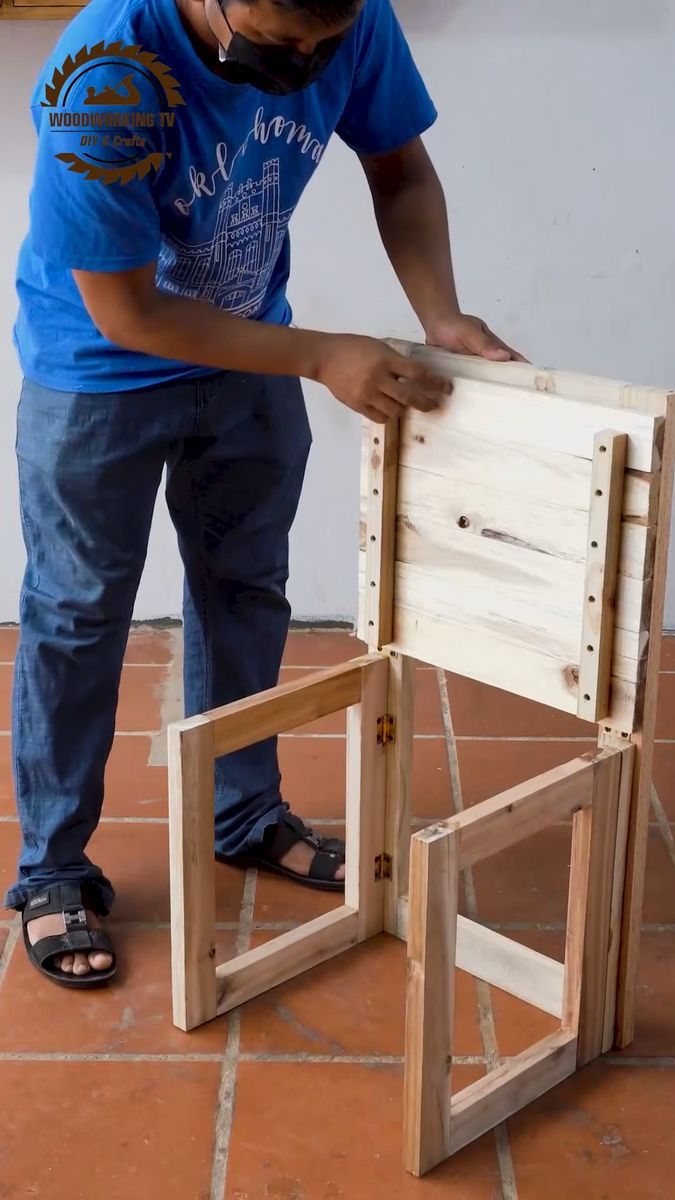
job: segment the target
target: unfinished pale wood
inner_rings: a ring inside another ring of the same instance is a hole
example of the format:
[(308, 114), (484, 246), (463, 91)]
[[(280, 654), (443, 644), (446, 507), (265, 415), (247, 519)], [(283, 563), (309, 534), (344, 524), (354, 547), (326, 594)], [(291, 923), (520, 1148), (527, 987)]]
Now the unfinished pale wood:
[(387, 762), (385, 838), (385, 851), (388, 869), (385, 887), (385, 930), (393, 935), (405, 938), (399, 927), (399, 908), (401, 898), (408, 895), (409, 854), (412, 814), (412, 802), (411, 798), (414, 736), (414, 693), (415, 663), (409, 658), (393, 654), (389, 660), (389, 691), (387, 709), (394, 723), (394, 742), (388, 747)]
[(454, 1009), (454, 976), (459, 874), (459, 850), (457, 838), (446, 830), (439, 832), (426, 830), (413, 838), (411, 845), (407, 1007), (404, 1082), (404, 1166), (415, 1175), (424, 1174), (447, 1156), (450, 1127), (450, 1095)]
[[(596, 722), (606, 717), (610, 707), (610, 686), (617, 606), (618, 571), (627, 441), (627, 436), (607, 430), (596, 434), (594, 447), (585, 578), (580, 659), (578, 713), (580, 718)], [(636, 659), (639, 655), (639, 642), (636, 648)]]
[[(398, 605), (395, 614), (394, 640), (388, 649), (529, 699), (534, 699), (565, 712), (576, 714), (578, 688), (576, 667), (573, 659), (540, 653), (537, 649), (510, 643), (501, 636), (488, 634), (485, 629), (473, 629), (444, 617), (431, 616), (428, 612), (417, 611)], [(609, 718), (618, 730), (630, 731), (633, 727), (638, 704), (638, 688), (636, 684), (614, 677), (612, 681)]]
[(565, 952), (563, 975), (563, 998), (561, 1024), (563, 1030), (578, 1035), (580, 1016), (588, 901), (593, 815), (592, 808), (585, 808), (576, 813), (573, 819)]
[(460, 865), (462, 870), (505, 850), (547, 828), (552, 824), (567, 820), (576, 811), (591, 804), (594, 788), (594, 778), (598, 760), (592, 753), (564, 764), (471, 807), (435, 827), (438, 831), (444, 828), (457, 833), (460, 849)]
[(602, 1043), (602, 1053), (608, 1053), (613, 1047), (619, 980), (619, 964), (624, 891), (626, 876), (626, 861), (631, 800), (636, 756), (634, 745), (623, 742), (619, 791), (613, 875), (610, 909), (608, 961)]
[(347, 763), (345, 903), (358, 912), (358, 940), (362, 941), (384, 929), (385, 879), (384, 861), (387, 766), (387, 725), (382, 719), (387, 713), (389, 659), (385, 656), (375, 656), (363, 673), (360, 705), (348, 711)]
[(389, 344), (403, 352), (408, 352), (413, 359), (420, 360), (431, 370), (454, 379), (458, 376), (491, 383), (506, 384), (578, 400), (583, 403), (599, 404), (609, 407), (634, 409), (654, 415), (665, 415), (668, 391), (654, 387), (645, 387), (567, 371), (541, 369), (530, 364), (513, 362), (498, 363), (477, 357), (453, 354), (443, 350), (391, 339)]
[(217, 985), (217, 1015), (221, 1015), (343, 952), (358, 942), (358, 913), (347, 906), (340, 907), (241, 955), (231, 961), (220, 965), (213, 971), (214, 991)]
[(362, 674), (365, 668), (379, 657), (366, 655), (335, 667), (313, 672), (292, 681), (179, 723), (178, 728), (187, 731), (208, 725), (211, 730), (215, 757), (225, 755), (264, 739), (308, 723), (358, 703), (360, 699)]
[(563, 964), (461, 915), (457, 919), (457, 935), (456, 964), (458, 968), (559, 1019), (563, 1012), (563, 987), (564, 969)]
[[(626, 469), (650, 473), (661, 465), (655, 448), (656, 432), (662, 417), (628, 409), (611, 409), (598, 402), (586, 402), (508, 385), (474, 380), (439, 366), (438, 373), (453, 378), (453, 391), (450, 400), (440, 413), (411, 412), (407, 418), (406, 447), (411, 437), (417, 440), (419, 455), (438, 454), (441, 446), (457, 434), (473, 438), (485, 446), (500, 444), (508, 454), (512, 446), (517, 451), (543, 455), (556, 454), (564, 458), (573, 457), (591, 460), (595, 435), (608, 427), (627, 434), (629, 439)], [(439, 443), (429, 452), (429, 442), (435, 436)], [(522, 484), (530, 486), (527, 476)]]
[(578, 1062), (581, 1067), (599, 1056), (602, 1051), (609, 948), (609, 942), (622, 755), (620, 751), (610, 751), (596, 761), (595, 768), (592, 806), (588, 893), (584, 947), (584, 958), (578, 1036)]
[(212, 727), (207, 725), (186, 731), (177, 726), (170, 727), (168, 734), (170, 888), (173, 1020), (180, 1029), (188, 1031), (216, 1016), (216, 990), (214, 970), (215, 886), (214, 841), (214, 761)]
[(451, 1105), (450, 1132), (447, 1154), (453, 1154), (517, 1112), (574, 1073), (576, 1069), (576, 1039), (572, 1033), (560, 1031), (542, 1040), (469, 1086), (453, 1098)]
[[(400, 431), (395, 559), (393, 636), (388, 648), (570, 712), (608, 709), (588, 679), (591, 638), (582, 639), (585, 595), (595, 594), (585, 587), (589, 518), (597, 484), (591, 489), (594, 438), (611, 426), (627, 446), (627, 469), (621, 494), (622, 527), (617, 575), (608, 723), (629, 733), (641, 718), (646, 663), (645, 612), (649, 601), (656, 540), (653, 476), (660, 468), (665, 393), (588, 381), (556, 396), (558, 379), (548, 373), (530, 375), (528, 386), (517, 386), (503, 364), (479, 366), (445, 353), (412, 346), (412, 357), (453, 378), (454, 392), (441, 414), (408, 413)], [(361, 568), (364, 589), (369, 516), (363, 509)], [(597, 679), (604, 687), (607, 653), (603, 636)], [(580, 693), (579, 676), (583, 669), (586, 685)]]
[[(504, 524), (513, 543), (570, 562), (585, 562), (588, 532), (588, 510), (591, 481), (591, 462), (552, 454), (543, 463), (531, 452), (521, 455), (517, 449), (504, 456), (496, 443), (487, 445), (486, 462), (478, 465), (479, 449), (476, 439), (464, 438), (467, 449), (466, 462), (459, 457), (462, 441), (458, 436), (458, 445), (453, 444), (452, 453), (440, 459), (438, 471), (412, 465), (413, 451), (405, 453), (405, 464), (399, 467), (397, 557), (402, 561), (447, 562), (447, 538), (451, 533), (459, 550), (471, 539), (497, 540)], [(654, 526), (648, 524), (649, 478), (628, 474), (624, 476), (623, 511), (619, 575), (640, 579), (652, 576)], [(528, 495), (518, 488), (518, 471), (531, 471), (528, 484), (538, 497), (538, 509), (533, 512)], [(361, 550), (366, 550), (366, 520), (362, 519)], [(463, 516), (468, 516), (470, 524), (461, 529), (458, 523)], [(534, 487), (536, 475), (541, 475), (541, 483)], [(481, 471), (477, 477), (470, 478), (471, 471)]]
[[(616, 1046), (624, 1049), (634, 1038), (636, 992), (648, 834), (650, 791), (652, 777), (660, 649), (663, 623), (675, 461), (675, 396), (669, 396), (667, 401), (665, 433), (660, 478), (654, 479), (655, 506), (658, 512), (658, 526), (651, 605), (645, 616), (645, 632), (649, 640), (641, 729), (632, 736), (636, 751), (628, 840), (617, 1001)], [(608, 734), (602, 728), (599, 739), (614, 742), (621, 727), (616, 728)]]
[(391, 421), (385, 425), (366, 422), (363, 433), (363, 441), (366, 448), (366, 466), (362, 486), (365, 493), (366, 511), (365, 580), (360, 595), (362, 614), (360, 621), (362, 637), (371, 649), (376, 650), (391, 640), (392, 634), (397, 481), (399, 450), (399, 421)]

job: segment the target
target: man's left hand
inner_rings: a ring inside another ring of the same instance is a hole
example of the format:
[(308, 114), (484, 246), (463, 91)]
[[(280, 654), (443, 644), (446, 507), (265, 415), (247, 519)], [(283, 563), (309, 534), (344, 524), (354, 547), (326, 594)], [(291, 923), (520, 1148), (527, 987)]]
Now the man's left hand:
[(522, 355), (507, 345), (493, 333), (481, 319), (470, 315), (458, 314), (439, 323), (427, 332), (427, 345), (439, 347), (458, 354), (473, 355), (497, 362), (515, 361), (522, 362), (527, 361)]

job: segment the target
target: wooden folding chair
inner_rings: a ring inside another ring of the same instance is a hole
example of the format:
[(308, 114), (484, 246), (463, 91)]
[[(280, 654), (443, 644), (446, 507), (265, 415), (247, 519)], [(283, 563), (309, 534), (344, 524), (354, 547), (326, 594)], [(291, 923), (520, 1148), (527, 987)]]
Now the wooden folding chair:
[[(454, 392), (442, 414), (410, 414), (401, 425), (364, 428), (359, 629), (369, 655), (174, 726), (169, 731), (173, 978), (175, 1023), (187, 1030), (383, 930), (408, 940), (409, 966), (404, 1127), (405, 1167), (419, 1175), (593, 1058), (632, 1039), (674, 457), (673, 399), (665, 392), (515, 364), (494, 364), (399, 342), (393, 345), (453, 380)], [(347, 883), (344, 906), (219, 967), (214, 958), (213, 761), (222, 754), (348, 707)], [(558, 768), (416, 835), (410, 843), (414, 660), (447, 670), (598, 723), (598, 753)], [(457, 915), (457, 872), (566, 817), (574, 817), (566, 964), (557, 963)], [(450, 1088), (452, 983), (455, 964), (557, 1016), (561, 1030), (452, 1099)]]

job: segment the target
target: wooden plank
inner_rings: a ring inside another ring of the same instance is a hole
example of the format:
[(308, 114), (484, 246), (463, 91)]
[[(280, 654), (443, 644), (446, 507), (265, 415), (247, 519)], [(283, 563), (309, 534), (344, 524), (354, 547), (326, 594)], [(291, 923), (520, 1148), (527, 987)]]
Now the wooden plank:
[(412, 838), (411, 855), (404, 1093), (404, 1115), (403, 1136), (405, 1169), (415, 1175), (423, 1175), (447, 1156), (450, 1122), (450, 1095), (454, 1009), (454, 977), (459, 871), (457, 838), (446, 831), (439, 834), (426, 830)]
[(388, 750), (387, 761), (385, 839), (385, 849), (390, 865), (390, 877), (385, 884), (385, 930), (391, 934), (405, 938), (406, 934), (399, 929), (399, 901), (408, 891), (409, 865), (412, 812), (412, 800), (411, 796), (414, 740), (414, 691), (415, 663), (409, 658), (394, 654), (389, 658), (389, 693), (387, 710), (394, 720), (395, 740)]
[(259, 693), (242, 700), (188, 719), (178, 724), (177, 728), (185, 732), (208, 724), (213, 729), (214, 754), (218, 757), (356, 704), (360, 702), (362, 671), (379, 658), (367, 655), (335, 667), (319, 670), (293, 681)]
[(595, 438), (588, 533), (580, 658), (578, 714), (581, 719), (596, 721), (603, 719), (609, 710), (610, 683), (615, 629), (622, 505), (627, 444), (627, 435), (602, 430)]
[(425, 448), (435, 438), (439, 443), (458, 434), (474, 438), (482, 444), (499, 444), (508, 455), (512, 447), (546, 455), (552, 453), (591, 460), (594, 436), (611, 425), (616, 431), (628, 434), (626, 468), (649, 473), (659, 467), (659, 459), (655, 452), (656, 431), (662, 418), (629, 409), (613, 409), (608, 422), (608, 410), (604, 406), (505, 385), (473, 380), (462, 376), (453, 376), (453, 392), (449, 404), (432, 414), (411, 410), (406, 438), (423, 439)]
[[(653, 489), (658, 498), (658, 526), (651, 605), (651, 611), (646, 614), (645, 627), (649, 640), (641, 729), (633, 735), (636, 753), (629, 829), (617, 1006), (616, 1046), (621, 1049), (631, 1043), (634, 1034), (636, 990), (646, 861), (651, 781), (652, 777), (661, 636), (663, 622), (675, 461), (675, 396), (669, 396), (668, 401), (661, 476), (653, 480)], [(613, 742), (622, 726), (615, 727), (616, 732), (600, 731), (601, 741)]]
[(456, 967), (559, 1019), (563, 1012), (563, 987), (564, 969), (563, 964), (476, 922), (459, 915), (457, 922), (457, 940)]
[(371, 649), (376, 650), (391, 639), (392, 634), (397, 480), (399, 440), (399, 422), (391, 421), (386, 426), (367, 422), (363, 437), (367, 457), (362, 485), (366, 508), (365, 578), (361, 594), (361, 635)]
[(384, 865), (387, 764), (387, 730), (381, 720), (387, 713), (389, 658), (378, 654), (363, 670), (360, 706), (349, 709), (347, 748), (346, 857), (345, 903), (358, 912), (358, 940), (361, 941), (384, 930), (385, 876)]
[(354, 946), (358, 939), (358, 914), (347, 906), (340, 907), (241, 955), (229, 962), (220, 965), (215, 969), (214, 980), (217, 985), (217, 1014), (221, 1015)]
[(584, 952), (578, 1032), (578, 1063), (581, 1067), (599, 1056), (602, 1051), (609, 951), (609, 942), (618, 814), (618, 805), (622, 758), (621, 752), (615, 751), (596, 761), (591, 816), (590, 855)]
[[(494, 542), (483, 542), (477, 548), (461, 549), (450, 534), (443, 561), (407, 562), (398, 558), (395, 568), (396, 608), (404, 607), (443, 621), (449, 621), (480, 630), (486, 636), (539, 652), (543, 656), (565, 657), (578, 666), (585, 589), (585, 568), (583, 563), (567, 562), (550, 557), (543, 561), (538, 555), (524, 553), (519, 548)], [(626, 660), (629, 681), (635, 681), (637, 662), (641, 656), (640, 628), (643, 623), (644, 598), (651, 585), (635, 579), (620, 578), (617, 596), (615, 632), (617, 659)], [(499, 581), (499, 592), (490, 586)]]
[(576, 1068), (576, 1041), (572, 1033), (558, 1032), (542, 1040), (465, 1089), (452, 1099), (451, 1108), (449, 1154), (455, 1153), (517, 1112), (574, 1073)]
[(428, 369), (454, 379), (459, 376), (492, 383), (513, 385), (593, 404), (616, 408), (629, 408), (657, 415), (665, 415), (668, 392), (661, 388), (636, 386), (628, 383), (564, 371), (543, 369), (529, 364), (512, 362), (496, 363), (477, 357), (456, 355), (444, 350), (393, 340), (390, 344), (401, 352), (409, 351), (414, 359), (421, 360)]
[(444, 828), (457, 833), (460, 847), (460, 865), (463, 870), (512, 846), (554, 824), (569, 819), (574, 812), (591, 804), (594, 786), (594, 776), (598, 760), (589, 754), (562, 765), (477, 804), (435, 826), (438, 831)]
[[(573, 659), (540, 654), (537, 650), (509, 643), (502, 638), (449, 620), (437, 618), (397, 605), (395, 612), (394, 640), (388, 649), (410, 656), (418, 660), (456, 673), (576, 715), (578, 680), (578, 666)], [(625, 731), (632, 730), (638, 697), (638, 686), (613, 675), (611, 689), (609, 721), (616, 728)]]
[(215, 886), (214, 833), (214, 760), (212, 727), (206, 726), (184, 731), (177, 724), (168, 727), (170, 889), (173, 1019), (178, 1028), (188, 1031), (216, 1016), (216, 986), (214, 968)]
[(632, 787), (635, 764), (635, 746), (624, 744), (621, 767), (612, 889), (610, 911), (608, 963), (605, 1002), (605, 1011), (603, 1027), (602, 1053), (607, 1053), (613, 1047), (616, 1014), (624, 888), (626, 876), (626, 859)]
[(562, 1029), (577, 1036), (579, 1028), (588, 900), (593, 812), (591, 807), (575, 813), (573, 821), (571, 859), (569, 880), (566, 939), (563, 985), (563, 1001), (561, 1019)]
[[(459, 465), (460, 438), (438, 472), (406, 464), (400, 466), (397, 508), (397, 556), (400, 561), (439, 564), (446, 560), (449, 535), (454, 535), (455, 546), (465, 549), (472, 539), (507, 542), (543, 556), (548, 555), (583, 564), (586, 557), (591, 470), (590, 462), (559, 455), (531, 466), (534, 455), (515, 456), (515, 465), (495, 444), (488, 447), (490, 454), (478, 455), (475, 441), (464, 439), (473, 449)], [(646, 524), (649, 498), (649, 477), (624, 476), (624, 518), (622, 526), (619, 574), (638, 579), (652, 577), (654, 529)], [(518, 467), (531, 471), (527, 489), (519, 488)], [(469, 470), (480, 456), (484, 461), (474, 469), (481, 473), (469, 480)], [(535, 487), (533, 480), (539, 472), (542, 483)], [(566, 466), (574, 474), (570, 480), (562, 467)], [(365, 520), (362, 533), (362, 547), (365, 551)], [(639, 483), (639, 490), (629, 486), (632, 479)]]

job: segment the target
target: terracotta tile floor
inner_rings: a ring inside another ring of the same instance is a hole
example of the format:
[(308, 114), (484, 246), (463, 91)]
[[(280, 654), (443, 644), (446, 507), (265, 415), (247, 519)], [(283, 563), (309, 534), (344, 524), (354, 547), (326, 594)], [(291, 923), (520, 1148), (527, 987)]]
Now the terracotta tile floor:
[[(675, 638), (664, 645), (655, 776), (661, 807), (651, 822), (636, 1040), (627, 1051), (608, 1056), (419, 1182), (402, 1174), (400, 1143), (405, 969), (404, 945), (384, 935), (251, 1003), (236, 1014), (185, 1036), (173, 1027), (170, 1014), (165, 723), (179, 714), (179, 631), (147, 628), (133, 631), (126, 658), (114, 748), (108, 766), (105, 811), (90, 851), (114, 880), (119, 895), (112, 924), (120, 959), (119, 981), (106, 991), (75, 995), (45, 983), (28, 965), (11, 912), (0, 912), (0, 1197), (41, 1196), (56, 1200), (374, 1200), (382, 1195), (402, 1200), (427, 1194), (453, 1200), (636, 1200), (672, 1196), (672, 1098), (675, 1092), (675, 842)], [(460, 679), (420, 667), (417, 675), (413, 815), (418, 826), (453, 812), (441, 695), (450, 699), (465, 806), (577, 755), (594, 743), (591, 726)], [(473, 889), (463, 908), (528, 945), (560, 959), (571, 830), (560, 825), (473, 872)], [(462, 1086), (551, 1030), (552, 1019), (458, 972), (455, 1086)], [(329, 909), (335, 898), (219, 867), (217, 885), (218, 955), (223, 958)], [(288, 799), (319, 828), (339, 834), (344, 822), (345, 724), (338, 714), (281, 739), (280, 754)], [(292, 633), (284, 660), (285, 679), (361, 653), (359, 642), (342, 633)], [(0, 731), (0, 887), (12, 880), (18, 840), (12, 793), (9, 736)], [(15, 631), (0, 629), (0, 730), (7, 730)]]

